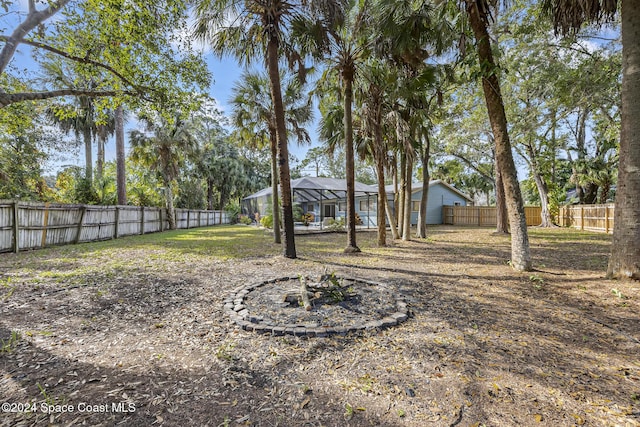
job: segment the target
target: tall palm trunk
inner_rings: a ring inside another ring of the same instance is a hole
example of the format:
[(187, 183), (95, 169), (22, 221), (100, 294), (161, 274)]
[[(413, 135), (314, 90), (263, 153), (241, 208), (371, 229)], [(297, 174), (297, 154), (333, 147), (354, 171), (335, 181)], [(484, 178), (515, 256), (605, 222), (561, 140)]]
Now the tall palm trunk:
[(271, 93), (276, 123), (276, 129), (278, 144), (278, 159), (280, 182), (282, 193), (282, 199), (283, 219), (285, 243), (284, 248), (284, 256), (293, 259), (297, 258), (294, 233), (294, 224), (292, 204), (292, 196), (290, 178), (289, 157), (285, 119), (285, 112), (282, 97), (278, 59), (278, 35), (279, 31), (277, 22), (274, 22), (267, 46), (267, 63), (270, 82)]
[(637, 1), (623, 1), (621, 14), (622, 18), (623, 72), (622, 89), (622, 110), (618, 181), (615, 205), (613, 243), (607, 274), (608, 278), (632, 278), (640, 281), (640, 120), (636, 119), (640, 116), (640, 59), (640, 8)]
[[(394, 153), (390, 161), (391, 169), (390, 173), (392, 177), (393, 193), (393, 204), (394, 208), (391, 212), (393, 217), (393, 221), (389, 221), (392, 228), (392, 235), (395, 240), (400, 238), (398, 231), (398, 226), (399, 202), (399, 193), (398, 170), (397, 158)], [(386, 210), (390, 210), (389, 203), (387, 204)]]
[(121, 105), (116, 108), (115, 115), (115, 128), (116, 150), (116, 165), (117, 197), (117, 201), (118, 205), (127, 205), (126, 186), (125, 152), (124, 145), (124, 111), (122, 105)]
[(169, 229), (174, 230), (177, 228), (176, 220), (175, 215), (175, 209), (173, 199), (173, 192), (171, 183), (168, 179), (164, 179), (165, 191), (165, 200), (167, 211), (167, 218), (169, 225)]
[[(386, 198), (384, 164), (384, 157), (385, 150), (379, 118), (374, 124), (374, 153), (376, 169), (378, 193), (377, 198), (377, 245), (381, 247), (386, 245), (386, 223), (385, 219), (386, 203)], [(377, 114), (378, 118), (381, 114)]]
[(105, 159), (105, 145), (106, 135), (101, 131), (99, 131), (98, 142), (97, 149), (98, 147), (97, 155), (96, 174), (97, 180), (101, 180), (103, 176)]
[(272, 196), (272, 212), (273, 224), (274, 242), (280, 244), (281, 242), (280, 217), (278, 185), (278, 167), (277, 160), (278, 148), (277, 133), (276, 129), (269, 129), (271, 160), (271, 174)]
[(85, 150), (85, 177), (88, 182), (93, 182), (92, 163), (92, 132), (90, 127), (88, 127), (88, 124), (85, 124), (85, 128), (83, 130), (83, 135)]
[(477, 44), (478, 57), (483, 72), (482, 79), (482, 84), (489, 117), (494, 137), (498, 167), (502, 174), (511, 232), (511, 264), (517, 271), (531, 271), (531, 259), (524, 207), (507, 129), (507, 121), (498, 78), (496, 72), (497, 68), (493, 57), (488, 30), (488, 13), (485, 7), (480, 8), (478, 4), (479, 0), (466, 0), (467, 11)]
[(408, 154), (407, 157), (405, 171), (405, 179), (404, 201), (403, 200), (404, 208), (403, 210), (402, 241), (411, 241), (411, 228), (412, 206), (412, 182), (413, 160)]
[(397, 215), (398, 231), (399, 235), (402, 235), (404, 228), (404, 211), (405, 205), (406, 183), (405, 179), (406, 175), (406, 168), (407, 164), (405, 155), (401, 155), (400, 161), (399, 182), (399, 190), (397, 193), (396, 191), (397, 197), (396, 211)]
[(356, 243), (356, 225), (355, 216), (356, 212), (355, 205), (355, 174), (353, 138), (352, 104), (353, 92), (352, 85), (355, 71), (353, 65), (345, 65), (342, 71), (343, 82), (344, 122), (344, 129), (346, 168), (347, 200), (347, 246), (344, 250), (345, 253), (361, 252)]
[(420, 203), (418, 215), (417, 231), (416, 238), (426, 238), (427, 230), (426, 232), (428, 196), (430, 176), (428, 166), (430, 158), (430, 139), (428, 135), (426, 135), (421, 154), (421, 160), (423, 173), (422, 186), (422, 195)]

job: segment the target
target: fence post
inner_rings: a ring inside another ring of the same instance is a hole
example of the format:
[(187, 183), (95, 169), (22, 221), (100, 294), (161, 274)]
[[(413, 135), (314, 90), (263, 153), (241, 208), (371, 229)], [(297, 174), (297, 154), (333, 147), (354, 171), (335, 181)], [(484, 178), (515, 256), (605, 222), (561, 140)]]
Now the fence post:
[(13, 241), (14, 252), (17, 253), (19, 252), (19, 212), (18, 214), (19, 208), (19, 201), (15, 201), (13, 205), (13, 237), (14, 243)]
[(83, 223), (85, 215), (87, 208), (84, 204), (80, 209), (80, 215), (79, 222), (78, 224), (76, 237), (74, 242), (75, 244), (79, 243), (81, 235)]
[(609, 231), (609, 206), (607, 205), (605, 205), (605, 233), (609, 234), (608, 233)]
[(144, 233), (145, 214), (145, 207), (143, 206), (141, 206), (141, 211), (140, 230), (140, 234), (143, 235)]
[(160, 232), (163, 232), (164, 230), (164, 208), (161, 207), (159, 212), (160, 222)]
[(115, 209), (115, 216), (114, 235), (114, 239), (118, 239), (119, 237), (119, 224), (120, 210), (119, 206), (116, 206)]
[(584, 205), (581, 205), (581, 230), (584, 230)]

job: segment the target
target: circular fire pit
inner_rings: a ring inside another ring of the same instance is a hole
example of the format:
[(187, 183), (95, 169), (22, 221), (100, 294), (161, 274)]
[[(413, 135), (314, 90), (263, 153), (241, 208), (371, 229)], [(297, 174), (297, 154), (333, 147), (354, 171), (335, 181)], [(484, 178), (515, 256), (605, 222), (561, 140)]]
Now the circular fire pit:
[(368, 330), (375, 330), (394, 326), (408, 319), (407, 303), (397, 296), (397, 291), (386, 284), (361, 279), (337, 277), (333, 275), (322, 275), (317, 281), (306, 277), (283, 277), (241, 287), (234, 290), (232, 295), (224, 301), (226, 311), (234, 322), (244, 330), (279, 335), (289, 334), (297, 336), (318, 337)]

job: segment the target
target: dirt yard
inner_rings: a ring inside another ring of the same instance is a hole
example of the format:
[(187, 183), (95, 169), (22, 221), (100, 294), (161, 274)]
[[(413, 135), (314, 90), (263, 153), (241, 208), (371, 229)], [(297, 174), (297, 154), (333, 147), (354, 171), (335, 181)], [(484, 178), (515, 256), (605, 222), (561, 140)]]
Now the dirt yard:
[[(358, 233), (362, 254), (341, 254), (347, 238), (342, 234), (300, 236), (296, 238), (299, 260), (284, 259), (265, 231), (248, 226), (223, 227), (172, 232), (16, 254), (0, 254), (0, 396), (3, 402), (0, 425), (197, 426), (640, 426), (640, 283), (604, 280), (610, 241), (608, 236), (561, 229), (529, 229), (535, 272), (517, 273), (509, 265), (509, 237), (493, 235), (491, 229), (432, 227), (428, 239), (375, 248), (375, 232)], [(408, 303), (409, 319), (393, 328), (329, 337), (274, 336), (244, 331), (231, 321), (222, 302), (240, 286), (286, 276), (322, 274), (326, 270), (340, 275), (387, 283)]]

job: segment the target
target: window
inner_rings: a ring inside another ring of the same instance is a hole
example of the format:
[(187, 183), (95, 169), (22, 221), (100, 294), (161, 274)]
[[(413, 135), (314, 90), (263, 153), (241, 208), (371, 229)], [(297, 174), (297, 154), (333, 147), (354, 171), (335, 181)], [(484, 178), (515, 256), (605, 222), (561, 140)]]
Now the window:
[(412, 212), (418, 212), (419, 210), (420, 205), (420, 201), (412, 201)]
[(314, 212), (314, 204), (312, 203), (308, 203), (307, 208), (307, 212)]
[(346, 212), (346, 202), (339, 202), (338, 207), (338, 211), (341, 212)]
[(376, 209), (374, 200), (372, 199), (368, 200), (364, 199), (365, 200), (360, 200), (359, 205), (359, 211), (362, 212), (373, 211)]

